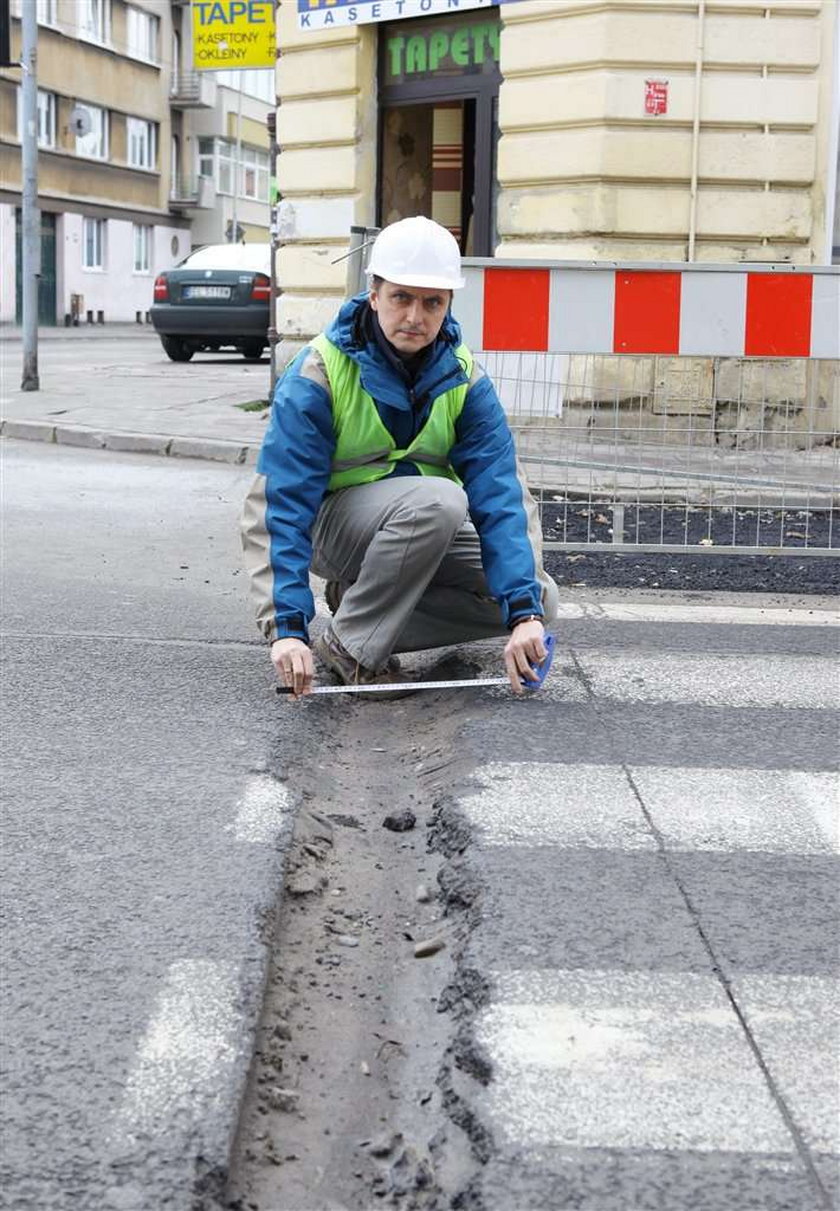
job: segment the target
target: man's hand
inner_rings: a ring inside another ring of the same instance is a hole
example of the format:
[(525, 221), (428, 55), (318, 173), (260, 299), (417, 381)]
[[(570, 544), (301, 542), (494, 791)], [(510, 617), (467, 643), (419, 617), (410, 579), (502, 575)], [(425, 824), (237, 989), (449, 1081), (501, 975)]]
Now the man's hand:
[(513, 692), (519, 694), (523, 693), (522, 679), (537, 681), (532, 666), (541, 664), (547, 654), (544, 642), (544, 627), (540, 620), (533, 619), (515, 624), (512, 632), (504, 651), (505, 664)]
[(271, 659), (279, 678), (284, 685), (292, 689), (295, 697), (311, 693), (314, 670), (314, 664), (311, 650), (305, 642), (296, 638), (284, 638), (273, 642), (270, 651)]

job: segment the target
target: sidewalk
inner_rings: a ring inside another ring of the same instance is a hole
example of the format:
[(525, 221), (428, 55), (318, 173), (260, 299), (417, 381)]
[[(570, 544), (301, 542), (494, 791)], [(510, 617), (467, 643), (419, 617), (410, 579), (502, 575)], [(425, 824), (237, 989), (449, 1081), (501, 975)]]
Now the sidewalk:
[(19, 329), (0, 328), (0, 436), (116, 451), (196, 458), (240, 464), (254, 464), (265, 430), (266, 410), (243, 411), (240, 405), (268, 399), (271, 370), (267, 354), (259, 364), (246, 363), (234, 354), (202, 355), (188, 364), (169, 363), (159, 345), (157, 334), (148, 326), (125, 324), (39, 331), (39, 391), (21, 392), (21, 341)]
[[(151, 324), (123, 323), (90, 324), (82, 323), (77, 326), (58, 325), (38, 328), (38, 344), (46, 341), (51, 342), (62, 339), (85, 340), (115, 340), (135, 337), (156, 339), (156, 334)], [(3, 322), (0, 326), (0, 344), (20, 345), (22, 341), (22, 331), (20, 326)]]

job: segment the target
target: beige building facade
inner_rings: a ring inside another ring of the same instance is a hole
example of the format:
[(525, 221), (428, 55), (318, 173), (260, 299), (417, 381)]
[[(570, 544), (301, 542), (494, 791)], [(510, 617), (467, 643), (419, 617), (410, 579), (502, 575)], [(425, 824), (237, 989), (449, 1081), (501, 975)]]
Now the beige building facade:
[[(350, 227), (373, 227), (410, 213), (425, 213), (450, 226), (467, 254), (515, 259), (677, 262), (778, 262), (798, 265), (831, 264), (836, 235), (840, 77), (837, 0), (520, 0), (465, 10), (454, 0), (423, 16), (358, 24), (345, 20), (344, 0), (280, 0), (278, 11), (278, 113), (280, 226), (278, 330), (289, 352), (327, 322), (347, 289)], [(308, 26), (301, 28), (301, 12), (312, 10)]]

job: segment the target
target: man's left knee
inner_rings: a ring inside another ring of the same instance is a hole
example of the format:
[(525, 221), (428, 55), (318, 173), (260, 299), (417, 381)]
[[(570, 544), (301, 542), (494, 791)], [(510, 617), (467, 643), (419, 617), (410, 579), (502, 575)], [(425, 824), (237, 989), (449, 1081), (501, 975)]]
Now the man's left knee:
[(433, 515), (439, 520), (441, 532), (447, 532), (454, 535), (463, 524), (468, 514), (468, 501), (465, 491), (455, 482), (445, 478), (428, 476), (422, 478), (414, 484), (410, 502), (415, 511), (422, 512)]
[(464, 489), (453, 481), (442, 477), (426, 477), (423, 481), (431, 497), (441, 509), (445, 511), (459, 527), (466, 518), (468, 510), (468, 500)]

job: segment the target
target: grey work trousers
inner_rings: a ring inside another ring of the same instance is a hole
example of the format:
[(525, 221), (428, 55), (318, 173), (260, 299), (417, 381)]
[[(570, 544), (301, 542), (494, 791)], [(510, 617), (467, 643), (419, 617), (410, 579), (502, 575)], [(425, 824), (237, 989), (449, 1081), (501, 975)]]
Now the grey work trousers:
[[(467, 496), (460, 486), (443, 477), (414, 476), (385, 479), (329, 494), (320, 508), (313, 531), (312, 571), (327, 580), (340, 582), (345, 592), (331, 625), (342, 646), (364, 667), (378, 671), (392, 652), (415, 651), (507, 634), (499, 607), (485, 583), (478, 534), (468, 518)], [(548, 625), (557, 618), (558, 590), (537, 559), (537, 571), (542, 590), (542, 609)]]

